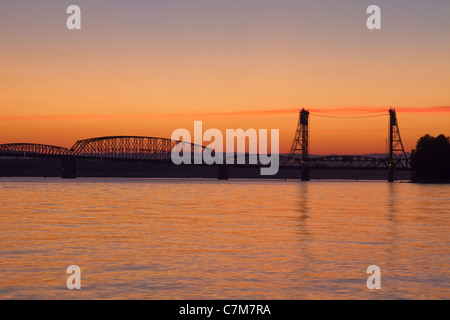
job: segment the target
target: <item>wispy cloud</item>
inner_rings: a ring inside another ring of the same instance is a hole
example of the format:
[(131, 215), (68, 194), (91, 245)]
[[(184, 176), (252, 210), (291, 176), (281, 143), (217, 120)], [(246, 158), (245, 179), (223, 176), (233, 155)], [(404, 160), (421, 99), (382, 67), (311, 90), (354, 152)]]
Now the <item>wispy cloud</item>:
[[(55, 114), (51, 115), (45, 114), (19, 115), (0, 115), (0, 121), (54, 121), (77, 120), (96, 120), (141, 119), (181, 118), (221, 117), (265, 116), (272, 116), (297, 113), (300, 108), (282, 108), (284, 109), (242, 110), (235, 111), (213, 112), (195, 111), (189, 112), (163, 113), (120, 114)], [(338, 115), (341, 114), (353, 114), (357, 115), (373, 113), (380, 113), (387, 112), (388, 108), (384, 107), (342, 107), (330, 108), (312, 107), (307, 109), (312, 113), (322, 113)], [(431, 107), (396, 107), (398, 113), (415, 113), (419, 114), (428, 113), (450, 113), (450, 106), (435, 106)]]

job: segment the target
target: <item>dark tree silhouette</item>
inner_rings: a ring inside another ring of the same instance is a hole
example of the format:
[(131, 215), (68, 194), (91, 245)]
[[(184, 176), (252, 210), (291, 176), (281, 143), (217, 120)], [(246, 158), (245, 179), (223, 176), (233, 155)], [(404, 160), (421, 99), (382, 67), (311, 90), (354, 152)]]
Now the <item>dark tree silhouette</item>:
[(416, 146), (416, 149), (412, 151), (411, 158), (411, 162), (413, 173), (412, 178), (413, 182), (450, 182), (450, 144), (449, 137), (447, 137), (442, 134), (436, 137), (433, 137), (427, 134), (419, 139)]

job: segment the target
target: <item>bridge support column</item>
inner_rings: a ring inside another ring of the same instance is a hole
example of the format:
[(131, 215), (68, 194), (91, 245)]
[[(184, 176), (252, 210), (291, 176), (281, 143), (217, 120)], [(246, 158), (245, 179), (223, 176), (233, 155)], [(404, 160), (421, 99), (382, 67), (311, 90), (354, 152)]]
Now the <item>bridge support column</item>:
[(75, 179), (76, 177), (76, 162), (74, 158), (70, 157), (64, 157), (62, 160), (62, 173), (61, 177), (64, 179)]
[(304, 167), (302, 168), (301, 169), (301, 181), (310, 181), (310, 175), (309, 168), (308, 167)]
[(394, 170), (391, 168), (389, 168), (388, 171), (388, 182), (394, 182)]
[(226, 165), (219, 165), (218, 168), (218, 180), (228, 180), (228, 166)]

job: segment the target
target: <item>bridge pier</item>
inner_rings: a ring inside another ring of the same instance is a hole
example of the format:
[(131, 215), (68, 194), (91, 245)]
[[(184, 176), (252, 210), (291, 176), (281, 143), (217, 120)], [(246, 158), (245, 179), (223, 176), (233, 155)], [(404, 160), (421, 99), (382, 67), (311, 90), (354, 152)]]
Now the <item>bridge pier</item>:
[(394, 182), (394, 170), (391, 168), (389, 168), (388, 171), (388, 182)]
[(76, 162), (74, 158), (70, 157), (64, 157), (62, 160), (62, 171), (61, 178), (64, 179), (75, 179), (76, 177)]
[(218, 180), (228, 180), (228, 166), (226, 165), (219, 165), (218, 168)]
[(310, 175), (309, 168), (305, 167), (304, 167), (302, 168), (301, 169), (301, 181), (310, 181)]

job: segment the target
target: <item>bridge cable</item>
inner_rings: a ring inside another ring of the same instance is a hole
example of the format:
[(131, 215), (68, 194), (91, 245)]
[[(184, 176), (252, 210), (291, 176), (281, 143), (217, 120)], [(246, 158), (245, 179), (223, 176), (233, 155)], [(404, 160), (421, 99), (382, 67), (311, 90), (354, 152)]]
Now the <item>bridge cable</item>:
[(368, 118), (372, 118), (379, 117), (390, 116), (387, 114), (381, 114), (361, 115), (347, 115), (349, 116), (341, 115), (321, 114), (314, 113), (310, 113), (311, 116), (322, 117), (328, 118), (347, 119), (353, 119)]

